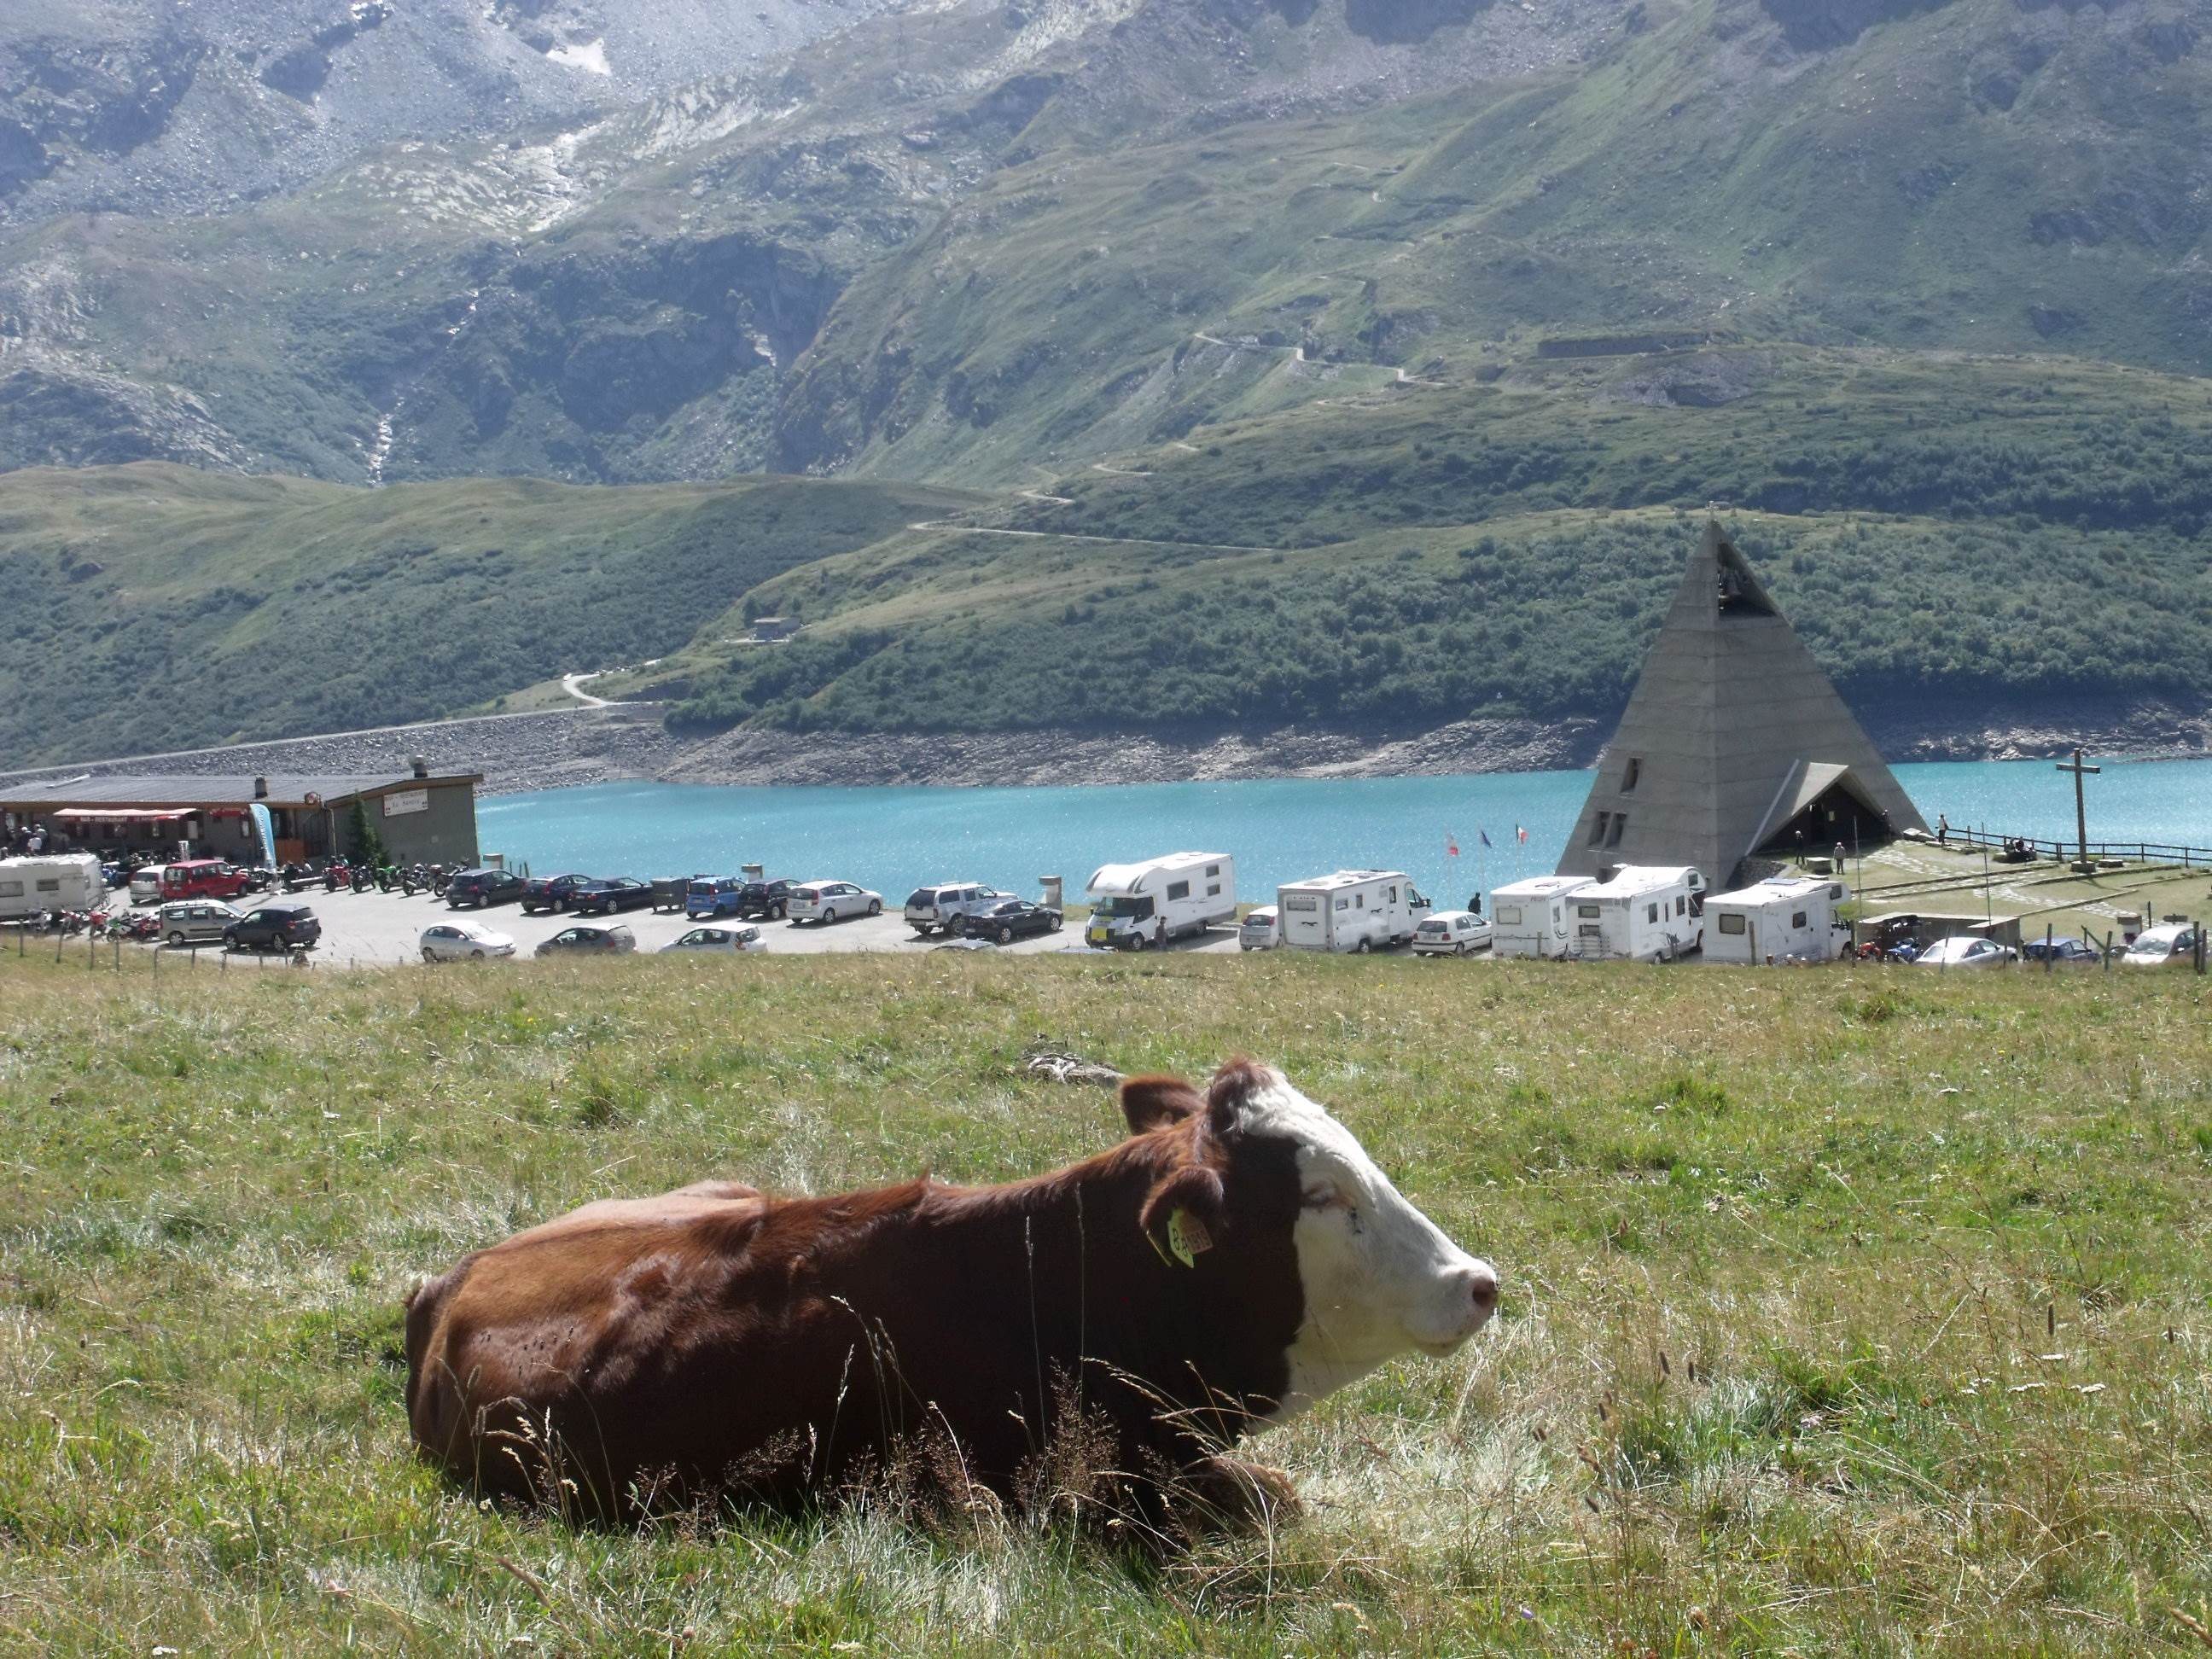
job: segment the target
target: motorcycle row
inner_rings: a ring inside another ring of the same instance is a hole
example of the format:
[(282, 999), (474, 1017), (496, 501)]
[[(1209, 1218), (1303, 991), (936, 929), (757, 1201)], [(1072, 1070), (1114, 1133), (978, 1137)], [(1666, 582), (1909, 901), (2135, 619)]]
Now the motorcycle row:
[(394, 864), (374, 866), (335, 856), (319, 866), (302, 862), (286, 863), (278, 872), (277, 880), (286, 892), (295, 892), (319, 884), (325, 891), (335, 893), (343, 888), (354, 892), (398, 890), (409, 897), (423, 891), (442, 897), (461, 866), (417, 862), (405, 867)]

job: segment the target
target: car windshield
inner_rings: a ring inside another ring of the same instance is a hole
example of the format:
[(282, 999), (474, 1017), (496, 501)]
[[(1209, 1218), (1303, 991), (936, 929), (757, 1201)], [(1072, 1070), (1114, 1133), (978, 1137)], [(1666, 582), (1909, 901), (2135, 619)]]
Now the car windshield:
[(1153, 901), (1148, 896), (1117, 896), (1103, 900), (1097, 907), (1097, 913), (1104, 916), (1121, 919), (1142, 920), (1151, 917), (1153, 913)]
[(1422, 922), (1417, 931), (1421, 934), (1432, 936), (1443, 933), (1447, 928), (1443, 922), (1433, 920)]

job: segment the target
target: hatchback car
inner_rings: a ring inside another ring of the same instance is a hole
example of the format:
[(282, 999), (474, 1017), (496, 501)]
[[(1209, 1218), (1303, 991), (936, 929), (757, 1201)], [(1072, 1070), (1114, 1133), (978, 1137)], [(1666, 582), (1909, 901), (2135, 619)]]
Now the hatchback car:
[(779, 879), (746, 882), (738, 896), (736, 910), (739, 916), (746, 919), (785, 918), (787, 914), (791, 882)]
[(2039, 963), (2047, 961), (2055, 966), (2098, 966), (2104, 961), (2103, 954), (2096, 948), (2081, 939), (2070, 938), (2030, 941), (2021, 948), (2025, 960)]
[(522, 896), (527, 883), (514, 872), (501, 869), (478, 868), (462, 871), (452, 878), (446, 893), (446, 901), (451, 908), (479, 908), (515, 901)]
[(228, 930), (241, 919), (241, 913), (226, 903), (213, 900), (185, 900), (163, 904), (158, 914), (158, 936), (164, 944), (176, 948), (196, 943), (224, 941)]
[(959, 923), (965, 918), (979, 914), (1009, 897), (997, 890), (975, 883), (937, 883), (917, 889), (908, 896), (902, 908), (903, 918), (920, 937), (927, 937), (932, 931), (940, 931), (949, 935), (959, 931)]
[(1063, 923), (1062, 912), (1023, 899), (1003, 899), (976, 913), (957, 919), (951, 926), (951, 933), (1006, 945), (1018, 937), (1039, 935), (1059, 932)]
[(2130, 944), (2120, 959), (2123, 965), (2132, 968), (2185, 968), (2193, 966), (2197, 939), (2194, 929), (2187, 924), (2169, 923), (2145, 930)]
[(568, 908), (569, 897), (574, 890), (592, 882), (593, 878), (582, 873), (570, 872), (550, 877), (529, 878), (520, 896), (520, 908), (526, 914), (562, 911)]
[(1419, 924), (1411, 940), (1411, 949), (1415, 954), (1464, 956), (1491, 949), (1493, 933), (1488, 918), (1465, 910), (1434, 913)]
[(426, 963), (513, 957), (517, 947), (514, 938), (474, 921), (451, 921), (436, 924), (424, 930), (418, 941), (422, 958)]
[(1934, 942), (1913, 959), (1916, 965), (1942, 968), (1990, 968), (2002, 966), (2016, 959), (2018, 954), (2011, 948), (1984, 937), (1970, 935), (1954, 935)]
[(633, 952), (636, 948), (635, 936), (625, 924), (571, 926), (538, 945), (534, 955), (541, 957), (570, 954), (616, 954)]
[(1237, 929), (1240, 951), (1268, 950), (1278, 948), (1282, 944), (1279, 910), (1274, 905), (1255, 907), (1244, 916)]
[(270, 902), (255, 907), (224, 930), (224, 940), (228, 948), (267, 951), (310, 949), (319, 941), (321, 929), (319, 919), (309, 904), (295, 901)]
[(793, 923), (809, 921), (824, 924), (862, 915), (880, 915), (883, 907), (882, 895), (847, 882), (818, 880), (793, 886), (787, 898), (787, 914)]
[(766, 951), (769, 946), (757, 926), (723, 924), (694, 927), (663, 948), (661, 953), (737, 953)]
[(608, 915), (651, 907), (653, 901), (652, 884), (635, 878), (619, 877), (587, 882), (573, 888), (568, 894), (569, 913), (578, 915)]

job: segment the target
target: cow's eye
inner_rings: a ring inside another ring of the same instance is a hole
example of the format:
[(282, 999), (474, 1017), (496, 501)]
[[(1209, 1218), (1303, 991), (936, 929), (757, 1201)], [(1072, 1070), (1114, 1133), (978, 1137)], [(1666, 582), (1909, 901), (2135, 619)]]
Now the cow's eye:
[(1305, 1186), (1302, 1194), (1302, 1207), (1316, 1210), (1338, 1209), (1348, 1207), (1348, 1200), (1342, 1193), (1333, 1185), (1325, 1183), (1314, 1183)]

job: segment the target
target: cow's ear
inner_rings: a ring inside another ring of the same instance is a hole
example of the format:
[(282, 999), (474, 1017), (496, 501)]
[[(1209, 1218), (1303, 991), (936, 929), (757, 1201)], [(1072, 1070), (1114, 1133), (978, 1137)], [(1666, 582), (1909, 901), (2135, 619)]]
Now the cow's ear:
[(1127, 1079), (1120, 1086), (1121, 1103), (1131, 1133), (1139, 1135), (1187, 1118), (1201, 1110), (1206, 1103), (1189, 1083), (1172, 1077), (1157, 1076)]
[(1252, 1095), (1263, 1090), (1275, 1081), (1274, 1074), (1265, 1066), (1248, 1059), (1235, 1059), (1221, 1066), (1211, 1081), (1206, 1102), (1211, 1129), (1217, 1134), (1226, 1134), (1235, 1127), (1240, 1109)]
[(1215, 1246), (1225, 1225), (1223, 1183), (1218, 1174), (1206, 1164), (1182, 1164), (1154, 1184), (1140, 1212), (1140, 1224), (1152, 1249), (1168, 1266), (1195, 1267), (1198, 1256)]

